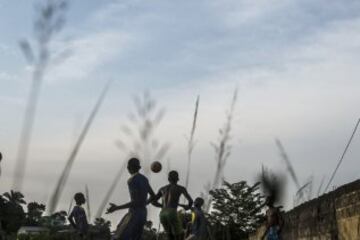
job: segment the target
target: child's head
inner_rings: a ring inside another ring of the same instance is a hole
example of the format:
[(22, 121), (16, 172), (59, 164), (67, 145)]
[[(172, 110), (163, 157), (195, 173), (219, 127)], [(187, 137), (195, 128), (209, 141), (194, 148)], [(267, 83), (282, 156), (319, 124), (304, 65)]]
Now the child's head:
[(85, 198), (84, 194), (83, 194), (79, 192), (80, 193), (76, 193), (74, 196), (74, 199), (77, 205), (81, 205), (85, 203)]
[(179, 180), (179, 176), (177, 171), (170, 171), (168, 175), (168, 179), (170, 183), (177, 183)]
[(141, 168), (140, 161), (136, 158), (131, 158), (128, 162), (127, 168), (130, 174), (134, 174), (138, 172)]
[(200, 208), (202, 207), (204, 203), (204, 199), (200, 197), (199, 197), (195, 199), (194, 204), (195, 207)]

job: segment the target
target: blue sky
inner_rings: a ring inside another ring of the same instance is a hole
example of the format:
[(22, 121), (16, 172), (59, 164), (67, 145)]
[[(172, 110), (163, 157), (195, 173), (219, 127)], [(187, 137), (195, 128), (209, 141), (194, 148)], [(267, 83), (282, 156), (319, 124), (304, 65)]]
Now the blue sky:
[[(30, 165), (27, 172), (26, 196), (39, 201), (46, 201), (78, 131), (105, 82), (112, 78), (115, 82), (74, 166), (60, 207), (66, 207), (72, 194), (88, 184), (94, 193), (92, 204), (95, 209), (124, 156), (114, 145), (114, 141), (122, 136), (120, 129), (132, 107), (131, 97), (147, 89), (168, 111), (156, 135), (172, 144), (169, 156), (172, 166), (181, 172), (185, 170), (186, 144), (184, 138), (190, 127), (195, 98), (201, 96), (197, 142), (194, 152), (194, 183), (189, 190), (196, 196), (206, 182), (213, 174), (212, 168), (202, 168), (207, 164), (215, 166), (209, 141), (214, 141), (225, 117), (234, 87), (239, 87), (239, 97), (233, 131), (233, 152), (224, 173), (231, 182), (245, 179), (252, 182), (262, 163), (274, 169), (283, 169), (274, 141), (275, 136), (282, 140), (303, 183), (313, 173), (317, 185), (323, 176), (329, 177), (359, 116), (360, 86), (358, 65), (360, 58), (360, 1), (290, 0), (255, 0), (144, 1), (140, 0), (126, 1), (72, 0), (69, 6), (66, 26), (53, 42), (52, 49), (54, 54), (63, 49), (71, 49), (72, 55), (65, 61), (50, 68), (44, 80), (29, 159)], [(18, 40), (31, 37), (35, 1), (15, 0), (0, 0), (0, 105), (3, 112), (0, 119), (0, 149), (8, 157), (2, 165), (1, 188), (4, 192), (10, 187), (14, 160), (26, 98), (29, 89), (30, 71), (18, 47)], [(357, 137), (333, 185), (339, 185), (360, 177), (356, 167), (360, 154), (359, 147), (360, 141)], [(123, 178), (112, 200), (120, 203), (128, 198)], [(163, 184), (164, 176), (155, 176), (154, 189)], [(288, 185), (289, 196), (295, 191), (290, 181)], [(293, 200), (289, 197), (288, 207)]]

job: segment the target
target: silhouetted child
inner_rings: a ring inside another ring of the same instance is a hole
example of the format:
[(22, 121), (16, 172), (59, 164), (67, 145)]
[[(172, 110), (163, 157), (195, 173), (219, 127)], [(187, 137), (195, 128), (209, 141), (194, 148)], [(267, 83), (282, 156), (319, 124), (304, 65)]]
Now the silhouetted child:
[(85, 238), (87, 234), (89, 226), (88, 223), (85, 211), (81, 206), (82, 205), (86, 202), (84, 195), (81, 193), (77, 193), (74, 195), (74, 199), (76, 203), (71, 213), (68, 218), (69, 221), (72, 226), (77, 230), (80, 235), (81, 238)]
[(185, 239), (188, 240), (204, 240), (208, 238), (207, 221), (204, 212), (202, 211), (202, 207), (204, 203), (204, 199), (199, 197), (197, 198), (196, 198), (194, 202), (194, 206), (192, 210), (192, 217), (190, 231), (190, 235)]
[[(168, 175), (169, 184), (161, 188), (154, 198), (153, 205), (157, 206), (162, 208), (160, 215), (160, 221), (164, 228), (168, 236), (168, 240), (179, 240), (183, 239), (183, 229), (182, 224), (178, 216), (177, 210), (178, 206), (184, 207), (186, 211), (186, 209), (190, 209), (193, 203), (191, 196), (187, 192), (186, 188), (177, 184), (179, 180), (178, 172), (174, 171), (170, 171)], [(184, 195), (188, 202), (188, 205), (179, 204), (180, 196)], [(162, 197), (162, 204), (156, 202)]]
[(270, 196), (266, 198), (266, 204), (268, 208), (266, 212), (266, 220), (267, 218), (266, 225), (266, 229), (262, 237), (262, 239), (271, 240), (280, 240), (281, 238), (281, 231), (284, 223), (279, 208), (274, 206), (274, 197)]
[(118, 225), (114, 235), (113, 235), (112, 239), (121, 240), (138, 240), (142, 239), (142, 235), (145, 224), (146, 223), (147, 213), (146, 205), (151, 201), (147, 202), (147, 196), (150, 195), (151, 196), (150, 201), (156, 196), (152, 189), (147, 178), (138, 171), (141, 169), (140, 162), (137, 158), (131, 158), (128, 162), (127, 168), (129, 173), (132, 175), (128, 181), (128, 185), (131, 201), (127, 203), (120, 205), (116, 205), (110, 202), (110, 206), (107, 210), (107, 214), (120, 210), (125, 209), (129, 209), (128, 213), (124, 216)]

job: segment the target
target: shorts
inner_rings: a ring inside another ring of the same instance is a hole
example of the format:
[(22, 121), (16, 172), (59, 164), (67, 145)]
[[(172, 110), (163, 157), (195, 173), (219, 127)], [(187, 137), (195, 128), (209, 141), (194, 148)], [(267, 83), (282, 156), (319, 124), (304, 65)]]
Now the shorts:
[(160, 221), (164, 228), (166, 232), (175, 236), (181, 235), (183, 232), (182, 224), (181, 223), (177, 213), (177, 210), (172, 208), (165, 208), (161, 210), (160, 215)]
[(268, 232), (267, 237), (266, 239), (269, 240), (280, 240), (280, 235), (279, 237), (278, 230), (279, 228), (277, 226), (273, 226), (272, 228), (271, 226)]
[(144, 226), (146, 222), (147, 213), (147, 209), (130, 209), (128, 213), (124, 216), (118, 225), (116, 230), (112, 238), (114, 240), (140, 240), (142, 236)]

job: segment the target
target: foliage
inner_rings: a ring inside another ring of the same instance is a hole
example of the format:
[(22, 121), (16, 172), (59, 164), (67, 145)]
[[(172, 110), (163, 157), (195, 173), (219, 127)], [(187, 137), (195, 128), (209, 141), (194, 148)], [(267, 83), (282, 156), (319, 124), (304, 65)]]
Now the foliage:
[(60, 212), (56, 212), (49, 216), (45, 216), (41, 217), (40, 221), (40, 225), (46, 227), (47, 227), (53, 230), (57, 230), (64, 229), (65, 227), (66, 220), (67, 214), (65, 211), (58, 211)]
[(20, 192), (11, 190), (10, 192), (7, 192), (3, 194), (3, 196), (7, 201), (17, 205), (26, 204), (26, 201), (24, 199), (24, 195)]
[(263, 198), (260, 194), (259, 187), (259, 182), (252, 186), (249, 186), (244, 180), (233, 184), (224, 181), (223, 187), (210, 191), (210, 195), (212, 196), (212, 206), (208, 219), (214, 231), (213, 234), (216, 239), (221, 239), (221, 236), (230, 234), (232, 239), (239, 239), (246, 238), (248, 234), (257, 229), (264, 217), (262, 212), (263, 204)]
[(46, 208), (44, 204), (40, 204), (36, 202), (31, 202), (27, 205), (26, 224), (26, 225), (31, 226), (39, 226), (40, 224), (42, 215)]
[(94, 224), (94, 231), (98, 234), (103, 236), (107, 236), (110, 237), (111, 231), (110, 232), (111, 222), (107, 220), (106, 220), (103, 218), (96, 218)]
[(50, 240), (54, 239), (48, 234), (50, 233), (39, 233), (41, 234), (34, 235), (22, 234), (17, 237), (18, 240)]
[(100, 227), (109, 228), (111, 227), (111, 222), (107, 220), (106, 220), (103, 218), (96, 218), (94, 223), (96, 227)]
[(33, 235), (23, 234), (18, 236), (17, 239), (20, 240), (74, 240), (78, 238), (74, 238), (73, 234), (67, 233), (41, 233), (39, 234)]
[(145, 224), (142, 238), (145, 240), (156, 240), (157, 238), (157, 231), (154, 227), (153, 229), (153, 222), (151, 221), (147, 221)]
[(25, 214), (23, 209), (21, 205), (26, 203), (24, 199), (24, 195), (22, 193), (15, 191), (12, 190), (9, 192), (4, 193), (2, 198), (1, 199), (1, 223), (4, 230), (8, 233), (15, 233), (20, 228), (23, 223), (25, 219)]

